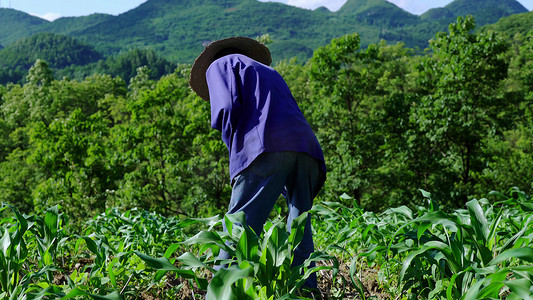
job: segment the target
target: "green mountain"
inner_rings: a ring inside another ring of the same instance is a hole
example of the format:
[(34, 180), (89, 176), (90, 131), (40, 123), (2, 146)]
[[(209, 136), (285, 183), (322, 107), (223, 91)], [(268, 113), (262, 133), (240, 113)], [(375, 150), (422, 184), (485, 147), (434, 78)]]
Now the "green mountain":
[(28, 69), (38, 59), (45, 59), (52, 68), (64, 68), (73, 65), (83, 65), (97, 61), (102, 58), (101, 54), (96, 51), (93, 47), (68, 36), (45, 33), (40, 33), (27, 38), (22, 39), (8, 46), (0, 51), (0, 67), (11, 67), (22, 66)]
[(41, 26), (49, 22), (43, 19), (12, 9), (0, 8), (0, 44), (4, 45), (4, 47), (16, 41), (21, 38), (29, 36), (40, 31)]
[(448, 24), (455, 21), (458, 16), (463, 16), (467, 12), (475, 17), (477, 26), (481, 26), (497, 22), (500, 18), (515, 14), (528, 12), (528, 10), (518, 2), (514, 0), (456, 0), (442, 8), (438, 8), (432, 9), (421, 15), (422, 20), (436, 21), (441, 23)]
[[(276, 43), (287, 44), (292, 54), (304, 53), (303, 57), (307, 57), (317, 47), (328, 41), (333, 37), (355, 29), (347, 27), (345, 23), (339, 25), (346, 28), (339, 33), (331, 32), (335, 29), (331, 24), (332, 13), (306, 10), (278, 3), (265, 3), (254, 0), (205, 0), (199, 1), (177, 0), (150, 0), (132, 10), (120, 15), (113, 19), (79, 31), (76, 35), (95, 46), (105, 54), (115, 53), (129, 48), (148, 47), (170, 59), (185, 62), (191, 62), (207, 42), (229, 36), (238, 35), (254, 37), (269, 33)], [(288, 56), (282, 53), (279, 58)]]
[(533, 27), (533, 12), (527, 12), (529, 13), (516, 14), (503, 18), (499, 20), (495, 23), (486, 25), (481, 28), (482, 31), (493, 30), (504, 34), (508, 36), (508, 37), (512, 37), (517, 34), (521, 34), (524, 38), (530, 32)]
[(385, 0), (348, 0), (337, 13), (339, 16), (350, 17), (357, 23), (360, 23), (382, 27), (391, 27), (393, 28), (408, 25), (413, 25), (419, 23), (420, 20), (418, 16), (408, 13), (395, 5)]
[[(269, 46), (272, 51), (274, 61), (295, 57), (303, 61), (307, 60), (315, 49), (326, 44), (333, 38), (355, 32), (360, 34), (362, 47), (384, 40), (390, 43), (403, 42), (407, 47), (425, 49), (429, 41), (439, 31), (446, 31), (448, 24), (455, 21), (458, 16), (473, 14), (479, 26), (495, 22), (503, 17), (528, 11), (515, 0), (456, 0), (443, 8), (430, 10), (421, 16), (412, 15), (386, 0), (349, 0), (335, 13), (323, 7), (313, 10), (303, 9), (275, 2), (262, 2), (254, 0), (149, 0), (136, 8), (117, 16), (98, 14), (81, 17), (61, 18), (51, 22), (11, 9), (0, 8), (0, 44), (4, 46), (4, 57), (0, 56), (0, 65), (20, 66), (21, 61), (8, 62), (14, 50), (10, 47), (20, 40), (42, 32), (71, 36), (82, 44), (91, 46), (94, 52), (108, 59), (138, 49), (149, 50), (168, 61), (183, 63), (191, 63), (204, 46), (211, 41), (226, 37), (239, 35), (253, 37), (269, 34), (273, 41)], [(40, 44), (47, 52), (64, 51), (60, 43), (53, 43), (48, 46)], [(28, 50), (27, 57), (33, 58), (38, 49), (17, 46), (23, 57)]]
[(41, 27), (41, 31), (47, 32), (51, 32), (59, 34), (72, 34), (79, 31), (84, 29), (104, 22), (109, 21), (115, 18), (115, 16), (107, 14), (90, 14), (92, 15), (77, 17), (66, 17), (60, 18), (52, 22), (49, 22), (42, 26)]

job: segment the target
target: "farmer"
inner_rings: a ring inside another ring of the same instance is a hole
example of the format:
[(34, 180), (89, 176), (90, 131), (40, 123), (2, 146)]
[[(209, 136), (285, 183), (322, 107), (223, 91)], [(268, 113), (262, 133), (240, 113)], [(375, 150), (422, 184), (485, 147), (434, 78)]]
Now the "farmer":
[[(229, 205), (228, 214), (244, 211), (248, 225), (259, 235), (280, 194), (285, 196), (289, 213), (287, 222), (289, 230), (293, 219), (311, 209), (314, 198), (321, 188), (325, 180), (326, 169), (322, 150), (311, 128), (305, 119), (283, 78), (270, 65), (272, 60), (269, 49), (255, 40), (243, 37), (234, 37), (214, 42), (208, 45), (195, 61), (191, 70), (190, 87), (203, 99), (210, 102), (211, 110), (211, 126), (221, 132), (223, 140), (229, 151), (229, 170), (232, 188), (232, 193)], [(308, 218), (302, 242), (295, 251), (293, 266), (301, 265), (314, 250), (310, 219)], [(318, 288), (315, 274), (304, 284), (310, 288)], [(229, 259), (228, 254), (224, 252), (219, 255), (219, 259)]]

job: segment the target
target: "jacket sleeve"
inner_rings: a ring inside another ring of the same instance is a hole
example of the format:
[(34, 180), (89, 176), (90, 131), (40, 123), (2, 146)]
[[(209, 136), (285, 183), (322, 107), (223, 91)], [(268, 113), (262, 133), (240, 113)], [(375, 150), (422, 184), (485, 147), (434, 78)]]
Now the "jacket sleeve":
[(216, 129), (222, 132), (222, 138), (226, 145), (230, 145), (231, 136), (236, 127), (241, 108), (241, 106), (237, 76), (238, 68), (233, 68), (230, 60), (226, 60), (222, 58), (211, 64), (206, 73), (206, 77), (209, 90), (211, 110), (211, 126)]

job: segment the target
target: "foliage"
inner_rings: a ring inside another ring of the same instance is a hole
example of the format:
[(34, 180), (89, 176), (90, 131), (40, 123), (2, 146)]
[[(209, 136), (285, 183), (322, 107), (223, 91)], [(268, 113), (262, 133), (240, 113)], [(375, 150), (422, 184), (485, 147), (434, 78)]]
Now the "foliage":
[[(389, 45), (383, 42), (361, 50), (357, 33), (332, 40), (328, 46), (317, 49), (309, 63), (303, 64), (296, 59), (278, 63), (274, 66), (285, 78), (324, 150), (329, 175), (322, 196), (331, 197), (340, 191), (353, 195), (362, 208), (380, 211), (392, 206), (421, 204), (417, 189), (432, 190), (435, 198), (451, 209), (459, 207), (488, 188), (516, 186), (530, 194), (533, 159), (530, 154), (531, 136), (531, 64), (533, 59), (530, 37), (516, 37), (512, 45), (507, 44), (493, 32), (473, 33), (473, 19), (460, 17), (447, 33), (440, 33), (432, 43), (433, 52), (421, 55), (401, 44)], [(212, 215), (223, 211), (231, 191), (227, 170), (227, 150), (216, 131), (209, 128), (209, 104), (193, 95), (187, 85), (189, 65), (179, 65), (172, 74), (158, 78), (149, 66), (139, 68), (128, 84), (120, 78), (107, 75), (92, 75), (79, 80), (53, 79), (53, 72), (45, 61), (39, 59), (29, 71), (25, 84), (0, 85), (0, 190), (2, 198), (26, 213), (42, 210), (58, 203), (63, 205), (65, 214), (75, 221), (103, 212), (108, 207), (134, 208), (138, 207), (167, 215), (176, 214), (191, 217)], [(158, 59), (149, 52), (134, 51), (118, 60), (125, 69), (144, 63), (158, 65)]]
[[(4, 232), (1, 240), (0, 263), (2, 270), (0, 297), (12, 299), (58, 297), (68, 299), (84, 296), (94, 299), (123, 299), (130, 296), (166, 299), (186, 298), (207, 295), (207, 299), (308, 299), (301, 286), (310, 273), (317, 272), (324, 299), (353, 299), (355, 290), (361, 300), (376, 294), (369, 290), (370, 283), (379, 287), (381, 297), (404, 299), (469, 299), (490, 298), (525, 299), (533, 292), (532, 267), (533, 247), (533, 209), (529, 197), (514, 187), (507, 195), (492, 191), (489, 199), (472, 200), (463, 208), (448, 212), (442, 211), (429, 192), (421, 191), (427, 204), (413, 210), (405, 206), (391, 208), (381, 213), (365, 211), (356, 205), (348, 208), (337, 201), (322, 202), (312, 208), (314, 236), (318, 250), (301, 266), (291, 266), (293, 251), (301, 239), (307, 214), (296, 219), (288, 233), (283, 219), (279, 215), (268, 222), (259, 236), (246, 227), (243, 213), (205, 219), (165, 217), (153, 212), (136, 209), (124, 211), (112, 207), (89, 221), (79, 234), (72, 233), (69, 223), (60, 206), (51, 207), (40, 215), (22, 215), (14, 207), (3, 205), (0, 210), (3, 215), (0, 225)], [(227, 251), (234, 257), (227, 261), (214, 259), (221, 248)], [(218, 231), (222, 222), (226, 222), (227, 232)], [(342, 195), (343, 201), (355, 201), (350, 196)], [(312, 260), (318, 265), (309, 267)], [(222, 264), (230, 266), (219, 269)]]
[[(318, 49), (310, 61), (311, 113), (309, 120), (316, 128), (315, 132), (321, 143), (329, 164), (328, 181), (334, 189), (344, 191), (352, 195), (366, 206), (377, 193), (385, 194), (410, 193), (405, 186), (401, 186), (400, 178), (412, 178), (409, 163), (403, 151), (411, 152), (408, 145), (409, 115), (410, 107), (415, 99), (413, 94), (416, 90), (409, 76), (416, 61), (412, 52), (401, 44), (390, 46), (384, 44), (374, 45), (365, 50), (359, 50), (359, 40), (357, 35), (350, 35), (332, 41), (330, 45)], [(394, 197), (403, 198), (407, 195), (398, 194)]]
[[(420, 67), (423, 74), (419, 83), (425, 91), (418, 105), (412, 109), (412, 117), (418, 125), (424, 139), (424, 144), (434, 151), (428, 153), (442, 171), (456, 174), (457, 178), (449, 178), (453, 183), (453, 190), (460, 193), (454, 197), (466, 204), (468, 191), (472, 192), (479, 173), (483, 168), (483, 161), (489, 154), (483, 153), (485, 139), (490, 139), (494, 134), (508, 126), (501, 118), (501, 113), (512, 103), (499, 97), (497, 90), (498, 85), (506, 78), (508, 66), (502, 56), (508, 48), (508, 44), (493, 32), (476, 35), (470, 32), (474, 29), (474, 21), (472, 17), (458, 18), (457, 22), (450, 25), (449, 33), (440, 33), (431, 44), (433, 54), (424, 61)], [(445, 192), (443, 183), (435, 183), (441, 187), (440, 191)]]
[(46, 33), (40, 33), (30, 37), (20, 40), (0, 50), (0, 76), (1, 82), (17, 82), (22, 79), (25, 73), (20, 71), (29, 69), (38, 58), (44, 60), (53, 68), (62, 69), (73, 65), (77, 65), (81, 66), (96, 62), (101, 59), (101, 55), (90, 46), (70, 37)]
[[(106, 293), (105, 299), (117, 299), (142, 294), (173, 300), (188, 281), (196, 286), (196, 291), (203, 295), (209, 288), (212, 299), (228, 299), (233, 296), (253, 298), (269, 299), (273, 296), (295, 295), (309, 274), (321, 270), (337, 269), (337, 266), (308, 268), (311, 261), (336, 260), (327, 254), (317, 252), (301, 266), (291, 268), (293, 250), (301, 240), (307, 215), (295, 220), (290, 234), (286, 232), (285, 223), (278, 217), (276, 221), (268, 223), (263, 235), (259, 238), (249, 228), (236, 225), (242, 224), (243, 216), (228, 216), (225, 220), (230, 229), (228, 234), (215, 231), (214, 227), (220, 227), (221, 218), (193, 219), (166, 218), (154, 213), (134, 209), (122, 213), (116, 208), (110, 209), (91, 220), (82, 234), (69, 233), (68, 223), (57, 206), (48, 209), (43, 217), (22, 215), (13, 207), (1, 206), (0, 213), (9, 208), (12, 212), (0, 223), (5, 232), (1, 242), (0, 264), (3, 270), (1, 281), (0, 297), (16, 299), (51, 296), (69, 299), (82, 295), (99, 300)], [(235, 265), (219, 271), (213, 271), (213, 255), (221, 246), (236, 256)], [(184, 231), (195, 226), (208, 226), (208, 231), (202, 231), (193, 237), (187, 238)], [(206, 277), (207, 271), (215, 273), (210, 285)], [(180, 284), (164, 284), (178, 277)], [(200, 256), (196, 257), (191, 251), (199, 249)], [(226, 245), (226, 241), (235, 243), (235, 247)]]
[(465, 209), (459, 209), (449, 213), (442, 211), (428, 192), (421, 191), (427, 201), (427, 205), (419, 207), (414, 211), (405, 206), (389, 209), (379, 214), (365, 212), (356, 206), (349, 208), (334, 202), (326, 202), (313, 208), (321, 217), (318, 230), (334, 233), (323, 242), (328, 245), (335, 244), (343, 251), (342, 255), (352, 256), (350, 272), (352, 283), (357, 286), (362, 298), (364, 297), (361, 273), (369, 266), (380, 269), (376, 279), (392, 295), (405, 295), (405, 299), (465, 299), (498, 298), (503, 294), (512, 299), (528, 298), (533, 291), (532, 270), (532, 225), (533, 216), (530, 200), (524, 193), (516, 189), (510, 189), (510, 197), (493, 191), (490, 197), (500, 201), (478, 200), (474, 199), (468, 202)]
[[(403, 204), (416, 205), (418, 188), (434, 190), (434, 197), (448, 207), (456, 207), (466, 203), (468, 198), (479, 195), (491, 184), (504, 183), (498, 188), (519, 184), (522, 189), (529, 191), (531, 178), (525, 170), (531, 166), (531, 158), (523, 150), (531, 139), (527, 137), (531, 123), (522, 123), (527, 115), (520, 111), (528, 109), (529, 72), (526, 66), (530, 60), (528, 43), (513, 49), (520, 54), (511, 65), (508, 52), (511, 46), (493, 32), (473, 33), (474, 21), (471, 17), (458, 18), (457, 23), (451, 24), (449, 32), (438, 34), (431, 44), (432, 52), (420, 57), (400, 44), (392, 46), (383, 43), (360, 50), (358, 35), (349, 35), (333, 40), (328, 46), (317, 49), (307, 65), (309, 80), (305, 84), (299, 78), (295, 88), (297, 97), (324, 150), (329, 171), (325, 193), (342, 190), (356, 198), (362, 207), (381, 210), (391, 206)], [(526, 168), (519, 175), (505, 169), (515, 170), (523, 168), (508, 164), (509, 157)], [(511, 137), (523, 137), (518, 145), (507, 141)], [(509, 177), (498, 179), (504, 171)], [(383, 198), (390, 202), (375, 201)]]

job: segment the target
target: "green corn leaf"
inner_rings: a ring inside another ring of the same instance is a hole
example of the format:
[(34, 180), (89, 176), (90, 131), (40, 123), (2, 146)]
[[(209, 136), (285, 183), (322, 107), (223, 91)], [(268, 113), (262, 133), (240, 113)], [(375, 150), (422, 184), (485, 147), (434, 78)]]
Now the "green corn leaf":
[(432, 223), (428, 222), (423, 222), (423, 223), (419, 225), (417, 232), (417, 238), (419, 242), (420, 240), (420, 239), (427, 229), (431, 227), (432, 225)]
[(533, 248), (527, 247), (523, 247), (525, 248), (520, 248), (512, 249), (505, 251), (496, 256), (492, 261), (490, 261), (488, 265), (495, 265), (500, 263), (511, 259), (516, 258), (527, 261), (528, 262), (533, 262)]
[(215, 226), (219, 224), (220, 224), (221, 218), (219, 215), (218, 215), (208, 218), (188, 218), (180, 221), (178, 227), (178, 229), (185, 228), (190, 226), (194, 224), (199, 224), (197, 223), (208, 225), (210, 230), (211, 229)]
[(345, 193), (343, 193), (340, 197), (341, 199), (346, 200), (352, 200), (353, 198), (347, 194)]
[(354, 257), (351, 262), (350, 265), (350, 278), (357, 291), (362, 299), (366, 299), (365, 297), (364, 286), (357, 275), (357, 257)]
[[(59, 298), (65, 296), (65, 294), (58, 287), (54, 286), (50, 286), (44, 289), (40, 289), (40, 291), (35, 293), (31, 292), (31, 288), (25, 291), (26, 292), (25, 299), (39, 300), (45, 298), (43, 299)], [(13, 300), (13, 296), (12, 294), (12, 298)]]
[(421, 189), (418, 190), (422, 193), (422, 196), (426, 198), (431, 198), (431, 193)]
[(202, 267), (210, 268), (206, 265), (195, 256), (192, 254), (188, 252), (183, 254), (179, 257), (176, 259), (185, 265), (189, 267), (197, 268)]
[(17, 209), (9, 205), (7, 206), (12, 210), (16, 217), (18, 224), (18, 226), (20, 226), (19, 230), (18, 230), (21, 236), (28, 230), (28, 222), (26, 218), (22, 215), (21, 215)]
[[(474, 271), (472, 267), (469, 267), (455, 274), (450, 278), (450, 282), (446, 291), (447, 297), (448, 300), (456, 299), (459, 293), (458, 289), (454, 289), (456, 280), (458, 277), (462, 277), (464, 274), (465, 273)], [(453, 292), (455, 291), (456, 293)]]
[(252, 280), (253, 272), (253, 268), (250, 267), (245, 269), (241, 269), (237, 267), (231, 267), (227, 269), (222, 269), (217, 272), (209, 284), (208, 289), (207, 300), (225, 300), (234, 299), (234, 296), (232, 292), (232, 285), (239, 280), (248, 278)]
[(111, 283), (115, 289), (119, 289), (118, 288), (116, 281), (116, 278), (113, 266), (114, 263), (118, 262), (118, 258), (115, 257), (112, 262), (113, 263), (108, 264), (107, 269), (107, 270), (109, 277)]
[(49, 249), (47, 249), (44, 253), (42, 259), (45, 265), (49, 265), (53, 264), (53, 260), (52, 256), (49, 251)]
[(51, 235), (50, 239), (56, 237), (57, 232), (59, 228), (59, 224), (58, 222), (59, 216), (58, 207), (57, 205), (47, 210), (44, 220), (46, 227), (46, 229), (48, 229), (50, 235)]
[(244, 260), (248, 260), (257, 262), (259, 261), (258, 250), (259, 247), (258, 242), (258, 238), (256, 234), (251, 230), (246, 227), (240, 238), (236, 248), (236, 255), (239, 262)]
[(432, 289), (428, 295), (428, 299), (435, 299), (438, 294), (444, 289), (443, 282), (443, 280), (439, 280), (435, 282), (435, 287), (433, 290)]
[(520, 204), (521, 208), (526, 212), (533, 212), (533, 203), (525, 202), (521, 203)]
[(200, 244), (198, 245), (207, 244), (215, 244), (223, 248), (224, 246), (224, 242), (223, 240), (218, 233), (210, 231), (201, 231), (201, 232), (183, 242), (183, 244), (187, 245), (191, 245)]
[(522, 227), (522, 229), (512, 237), (501, 247), (500, 252), (500, 253), (505, 251), (510, 248), (512, 248), (515, 242), (521, 237), (522, 237), (524, 233), (528, 230), (530, 221), (533, 219), (533, 215), (527, 219)]
[(285, 263), (290, 259), (290, 251), (288, 245), (288, 238), (289, 236), (286, 230), (284, 225), (279, 222), (270, 228), (272, 230), (267, 241), (267, 246), (262, 249), (264, 252), (266, 249), (268, 255), (272, 258), (273, 266), (275, 267), (279, 267)]
[(171, 271), (177, 274), (182, 277), (187, 278), (196, 278), (195, 273), (191, 270), (186, 270), (180, 269), (173, 265), (168, 259), (164, 257), (156, 258), (146, 255), (137, 251), (133, 252), (140, 258), (150, 267), (157, 270)]
[[(265, 283), (271, 282), (273, 278), (274, 274), (274, 253), (271, 253), (271, 251), (268, 251), (268, 244), (272, 236), (274, 229), (275, 231), (275, 227), (269, 220), (265, 226), (265, 230), (262, 239), (261, 250), (262, 248), (261, 255), (259, 261), (259, 265), (260, 271), (258, 275), (260, 282)], [(271, 288), (269, 285), (269, 289)]]
[(477, 238), (483, 242), (483, 245), (487, 245), (487, 240), (489, 233), (489, 226), (483, 210), (478, 201), (475, 199), (468, 202), (467, 203), (468, 210), (470, 215), (471, 224), (476, 234)]
[(232, 229), (233, 229), (235, 225), (240, 226), (238, 227), (243, 227), (247, 225), (246, 220), (246, 216), (243, 211), (239, 211), (239, 212), (233, 214), (229, 214), (225, 215), (225, 221), (228, 233), (229, 233), (231, 237), (236, 235), (236, 233), (233, 233)]
[(87, 236), (83, 236), (75, 235), (77, 238), (82, 240), (85, 241), (86, 244), (88, 249), (94, 254), (99, 257), (101, 256), (101, 254), (95, 241), (91, 238)]
[(446, 257), (449, 264), (452, 269), (452, 271), (457, 270), (458, 264), (454, 259), (450, 249), (448, 245), (444, 243), (437, 241), (430, 241), (426, 243), (418, 250), (411, 252), (403, 262), (402, 264), (402, 268), (400, 272), (400, 277), (399, 281), (402, 282), (404, 281), (404, 278), (407, 271), (411, 266), (411, 261), (418, 256), (430, 250), (438, 250), (442, 252)]
[(8, 254), (11, 244), (11, 237), (8, 229), (6, 228), (3, 236), (1, 240), (0, 238), (0, 246), (4, 257), (8, 258), (9, 256), (10, 258), (9, 252)]
[[(490, 283), (483, 287), (479, 292), (478, 297), (479, 299), (494, 298), (498, 298), (502, 287), (504, 285), (502, 281), (508, 276), (509, 270), (504, 268), (499, 270), (495, 268), (495, 272), (487, 276), (487, 281), (491, 280)], [(480, 273), (478, 269), (474, 268), (476, 270), (476, 274)]]
[(421, 216), (416, 218), (413, 222), (429, 222), (436, 225), (437, 224), (441, 224), (445, 226), (450, 227), (453, 231), (457, 231), (457, 223), (455, 222), (453, 217), (449, 215), (442, 211), (435, 211), (433, 212), (425, 213), (425, 214)]
[(498, 191), (492, 191), (488, 193), (488, 195), (496, 197), (502, 200), (506, 200), (509, 198), (502, 193)]
[(531, 279), (521, 278), (523, 279), (518, 279), (507, 281), (503, 283), (515, 294), (519, 297), (519, 299), (529, 300), (533, 299), (533, 296), (531, 288), (532, 288), (532, 283)]
[(494, 244), (496, 241), (495, 237), (497, 232), (496, 231), (497, 228), (499, 224), (502, 219), (502, 210), (500, 210), (496, 218), (494, 218), (490, 225), (488, 237), (487, 235), (487, 248), (491, 251), (493, 250)]
[(114, 292), (109, 294), (105, 296), (92, 294), (82, 290), (79, 288), (75, 288), (63, 297), (60, 299), (72, 299), (77, 298), (81, 296), (88, 296), (93, 299), (98, 300), (122, 300), (125, 298), (117, 292)]
[(470, 267), (468, 268), (474, 270), (474, 273), (480, 275), (482, 275), (488, 277), (497, 273), (502, 272), (508, 272), (511, 270), (507, 268), (500, 268), (499, 266), (495, 265), (491, 265), (491, 266), (479, 268), (477, 267)]
[(411, 209), (406, 206), (399, 206), (401, 207), (393, 208), (389, 209), (390, 211), (391, 212), (405, 216), (407, 219), (412, 220), (413, 218), (413, 213)]
[(175, 243), (171, 245), (170, 245), (165, 252), (164, 257), (166, 257), (168, 260), (170, 257), (181, 245), (180, 243)]
[[(477, 300), (480, 290), (481, 286), (485, 284), (485, 283), (489, 281), (489, 279), (485, 278), (480, 280), (475, 283), (469, 288), (464, 296), (463, 300)], [(447, 299), (451, 300), (450, 298)]]
[(500, 281), (494, 281), (487, 285), (482, 288), (479, 292), (477, 296), (478, 299), (498, 299), (500, 292), (501, 288), (505, 285)]
[(154, 269), (158, 270), (175, 271), (179, 271), (179, 269), (170, 262), (166, 257), (156, 258), (146, 255), (137, 251), (133, 252), (140, 258), (147, 263), (148, 266)]
[(368, 233), (372, 231), (372, 229), (373, 229), (378, 226), (375, 224), (368, 224), (365, 228), (363, 232), (362, 233), (362, 239), (366, 241), (367, 239)]
[(461, 227), (463, 229), (464, 237), (463, 243), (469, 243), (473, 247), (474, 247), (479, 251), (481, 260), (484, 266), (488, 266), (489, 262), (493, 257), (493, 253), (487, 248), (486, 244), (482, 238), (478, 238), (478, 234), (472, 226), (463, 224)]
[(293, 220), (291, 226), (291, 232), (288, 238), (289, 242), (292, 246), (292, 250), (296, 248), (299, 245), (303, 238), (305, 230), (305, 226), (309, 220), (309, 217), (307, 212), (305, 212)]

